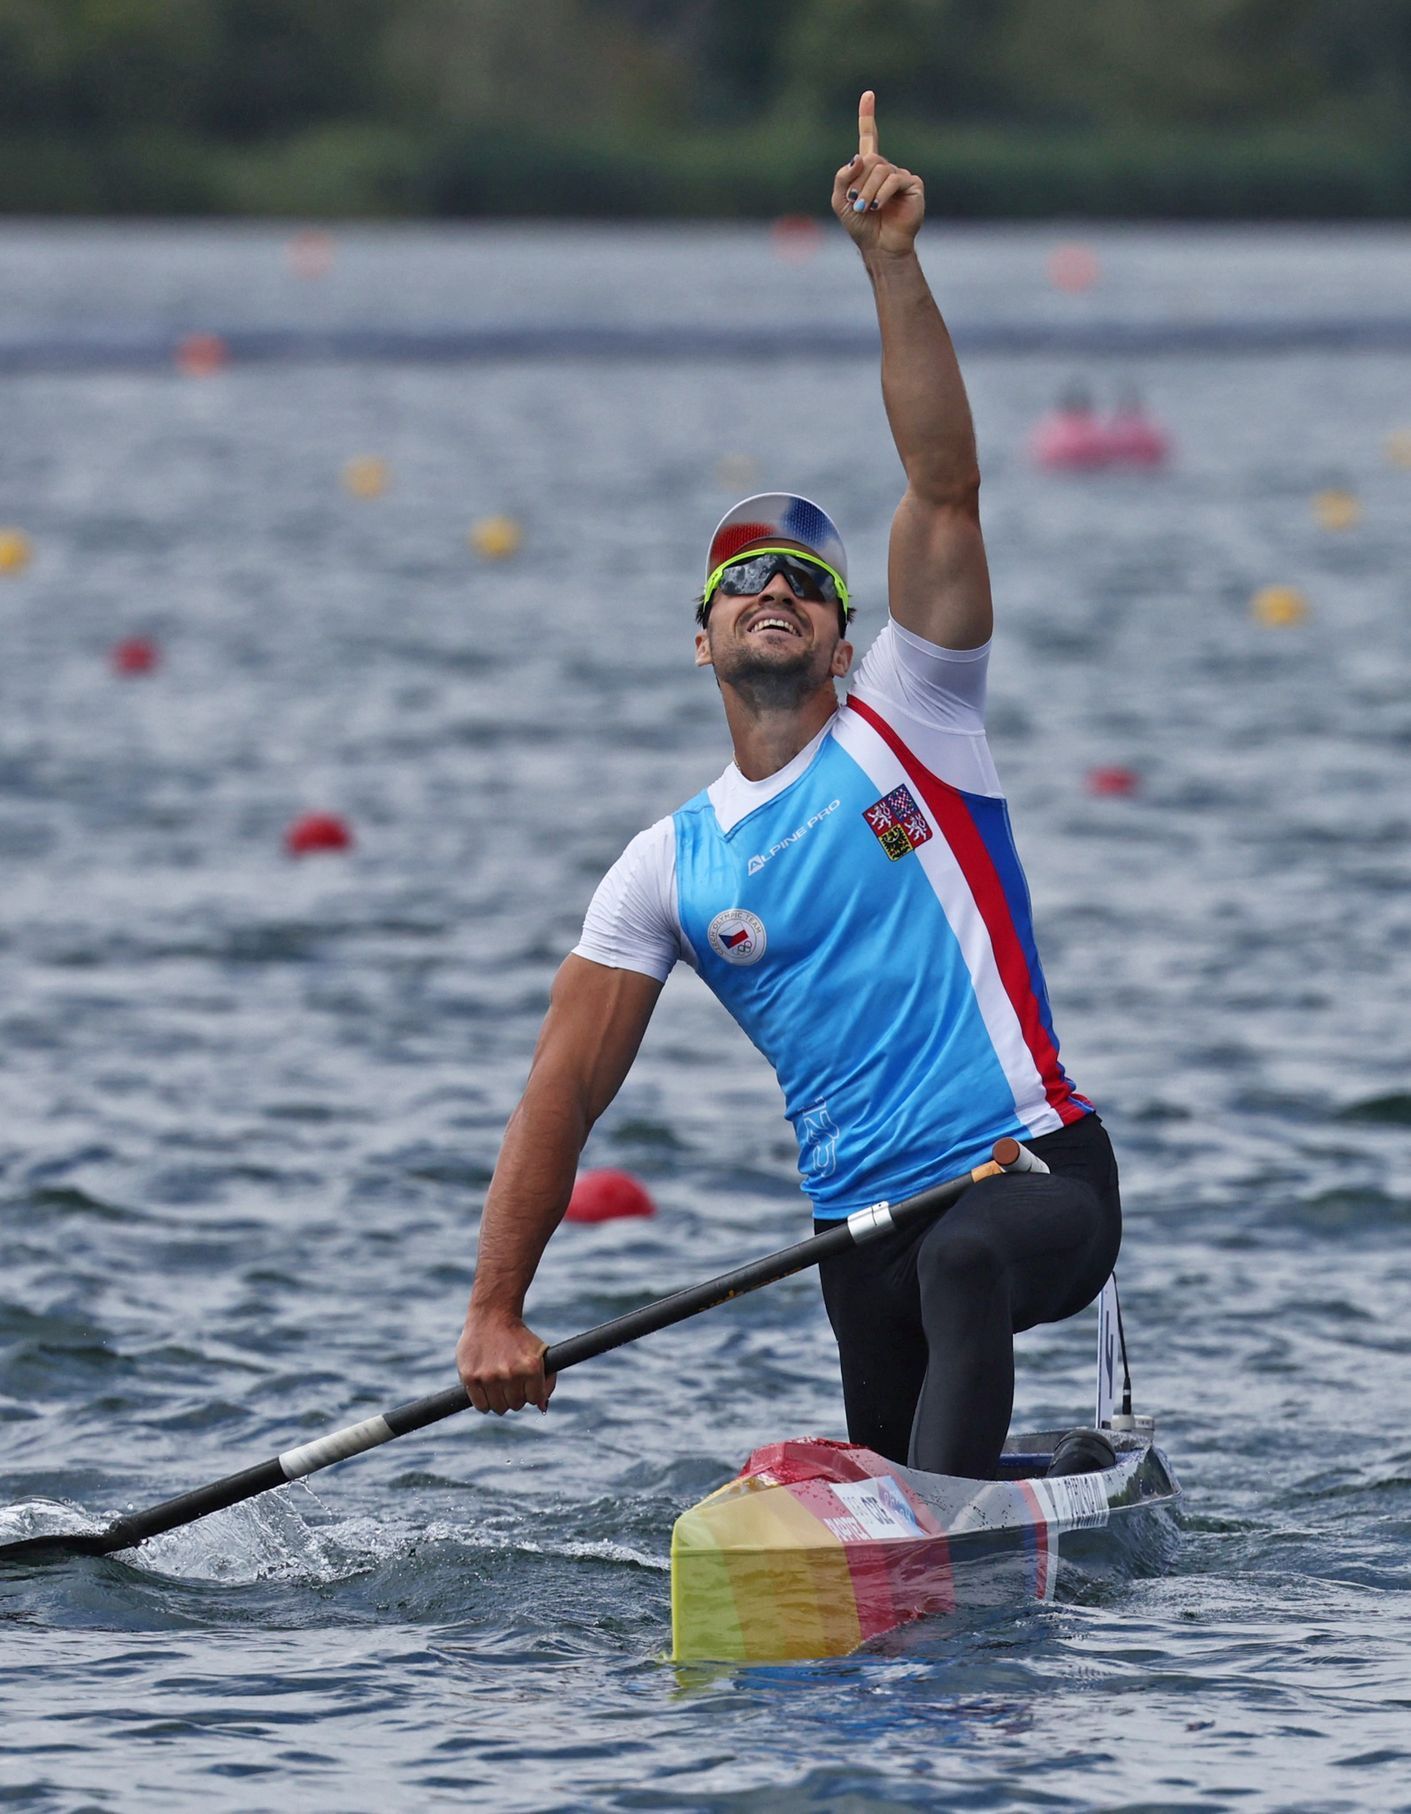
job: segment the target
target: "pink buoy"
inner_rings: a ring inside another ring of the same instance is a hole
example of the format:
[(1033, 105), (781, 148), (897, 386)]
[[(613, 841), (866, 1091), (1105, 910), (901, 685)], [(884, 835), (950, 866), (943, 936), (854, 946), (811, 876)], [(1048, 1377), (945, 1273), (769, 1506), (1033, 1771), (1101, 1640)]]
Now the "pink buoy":
[(149, 638), (137, 636), (123, 639), (113, 646), (109, 653), (110, 664), (116, 673), (123, 676), (135, 676), (149, 674), (157, 668), (160, 662), (160, 651), (156, 643)]
[(1030, 435), (1030, 453), (1038, 464), (1050, 470), (1088, 470), (1107, 465), (1110, 460), (1109, 446), (1102, 425), (1089, 407), (1061, 407), (1040, 419)]
[(655, 1212), (655, 1205), (644, 1187), (628, 1173), (612, 1169), (599, 1169), (580, 1173), (575, 1182), (566, 1213), (566, 1220), (581, 1223), (598, 1222), (622, 1218), (652, 1216)]
[(316, 812), (303, 815), (292, 822), (286, 831), (284, 841), (286, 852), (292, 856), (347, 850), (353, 846), (353, 835), (347, 822), (337, 815)]

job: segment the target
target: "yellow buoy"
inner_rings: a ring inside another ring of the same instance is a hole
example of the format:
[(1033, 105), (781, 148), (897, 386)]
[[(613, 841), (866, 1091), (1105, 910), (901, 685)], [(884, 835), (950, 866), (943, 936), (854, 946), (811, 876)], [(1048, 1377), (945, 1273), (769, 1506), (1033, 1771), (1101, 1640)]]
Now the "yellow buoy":
[(1307, 617), (1309, 608), (1305, 595), (1293, 586), (1273, 585), (1261, 589), (1255, 593), (1251, 603), (1251, 611), (1259, 623), (1272, 627), (1284, 627), (1301, 623)]
[(1387, 437), (1385, 444), (1385, 456), (1391, 464), (1411, 470), (1411, 430), (1400, 430), (1392, 433)]
[(17, 575), (28, 566), (32, 557), (32, 549), (28, 538), (22, 531), (12, 528), (0, 529), (0, 574)]
[(474, 524), (468, 538), (472, 548), (484, 559), (497, 560), (511, 558), (518, 550), (522, 540), (521, 524), (509, 516), (499, 515), (483, 519)]
[(386, 462), (379, 458), (369, 456), (354, 458), (347, 462), (343, 470), (343, 482), (345, 487), (353, 496), (364, 499), (371, 499), (382, 495), (388, 487), (389, 473)]
[(1320, 527), (1330, 531), (1343, 531), (1356, 526), (1362, 519), (1362, 506), (1357, 497), (1350, 492), (1342, 489), (1328, 489), (1317, 494), (1313, 503), (1314, 512)]

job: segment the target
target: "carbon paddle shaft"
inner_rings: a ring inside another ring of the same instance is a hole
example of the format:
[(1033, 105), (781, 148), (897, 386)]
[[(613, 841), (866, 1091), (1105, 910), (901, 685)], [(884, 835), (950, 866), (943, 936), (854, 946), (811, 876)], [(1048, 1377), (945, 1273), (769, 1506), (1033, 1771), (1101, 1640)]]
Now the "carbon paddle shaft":
[[(896, 1205), (879, 1204), (855, 1213), (819, 1235), (636, 1309), (550, 1347), (544, 1357), (546, 1373), (556, 1373), (682, 1321), (698, 1313), (808, 1269), (833, 1254), (908, 1225), (949, 1207), (975, 1182), (1005, 1170), (1047, 1169), (1012, 1138), (996, 1142), (994, 1160), (966, 1175), (934, 1187)], [(117, 1520), (104, 1531), (31, 1538), (0, 1546), (0, 1560), (45, 1554), (105, 1554), (128, 1548), (471, 1408), (464, 1388), (458, 1384), (291, 1449), (261, 1463)]]

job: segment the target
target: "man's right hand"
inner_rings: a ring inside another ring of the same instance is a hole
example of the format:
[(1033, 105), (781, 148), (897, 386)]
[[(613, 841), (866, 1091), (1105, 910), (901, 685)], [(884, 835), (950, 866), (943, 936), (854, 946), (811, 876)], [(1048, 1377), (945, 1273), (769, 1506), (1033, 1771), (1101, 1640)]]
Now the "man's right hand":
[(543, 1357), (548, 1347), (518, 1317), (488, 1314), (471, 1309), (468, 1315), (455, 1352), (458, 1372), (474, 1408), (483, 1413), (505, 1414), (533, 1404), (545, 1412), (557, 1378), (544, 1373)]

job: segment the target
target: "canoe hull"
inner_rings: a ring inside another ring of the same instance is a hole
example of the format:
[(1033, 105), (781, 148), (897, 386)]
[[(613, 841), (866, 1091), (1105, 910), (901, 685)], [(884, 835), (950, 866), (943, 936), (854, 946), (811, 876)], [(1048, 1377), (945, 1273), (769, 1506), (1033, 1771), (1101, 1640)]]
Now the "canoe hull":
[(1001, 1471), (1014, 1477), (985, 1482), (922, 1473), (888, 1462), (865, 1448), (817, 1439), (774, 1444), (755, 1452), (737, 1477), (677, 1519), (672, 1541), (673, 1658), (677, 1661), (782, 1661), (842, 1655), (904, 1623), (965, 1608), (1051, 1599), (1058, 1576), (1060, 1542), (1110, 1561), (1125, 1556), (1143, 1573), (1169, 1553), (1179, 1489), (1163, 1453), (1146, 1437), (1116, 1435), (1117, 1466), (1099, 1473), (1043, 1478), (1042, 1468), (1061, 1432), (1037, 1432), (1012, 1438)]

